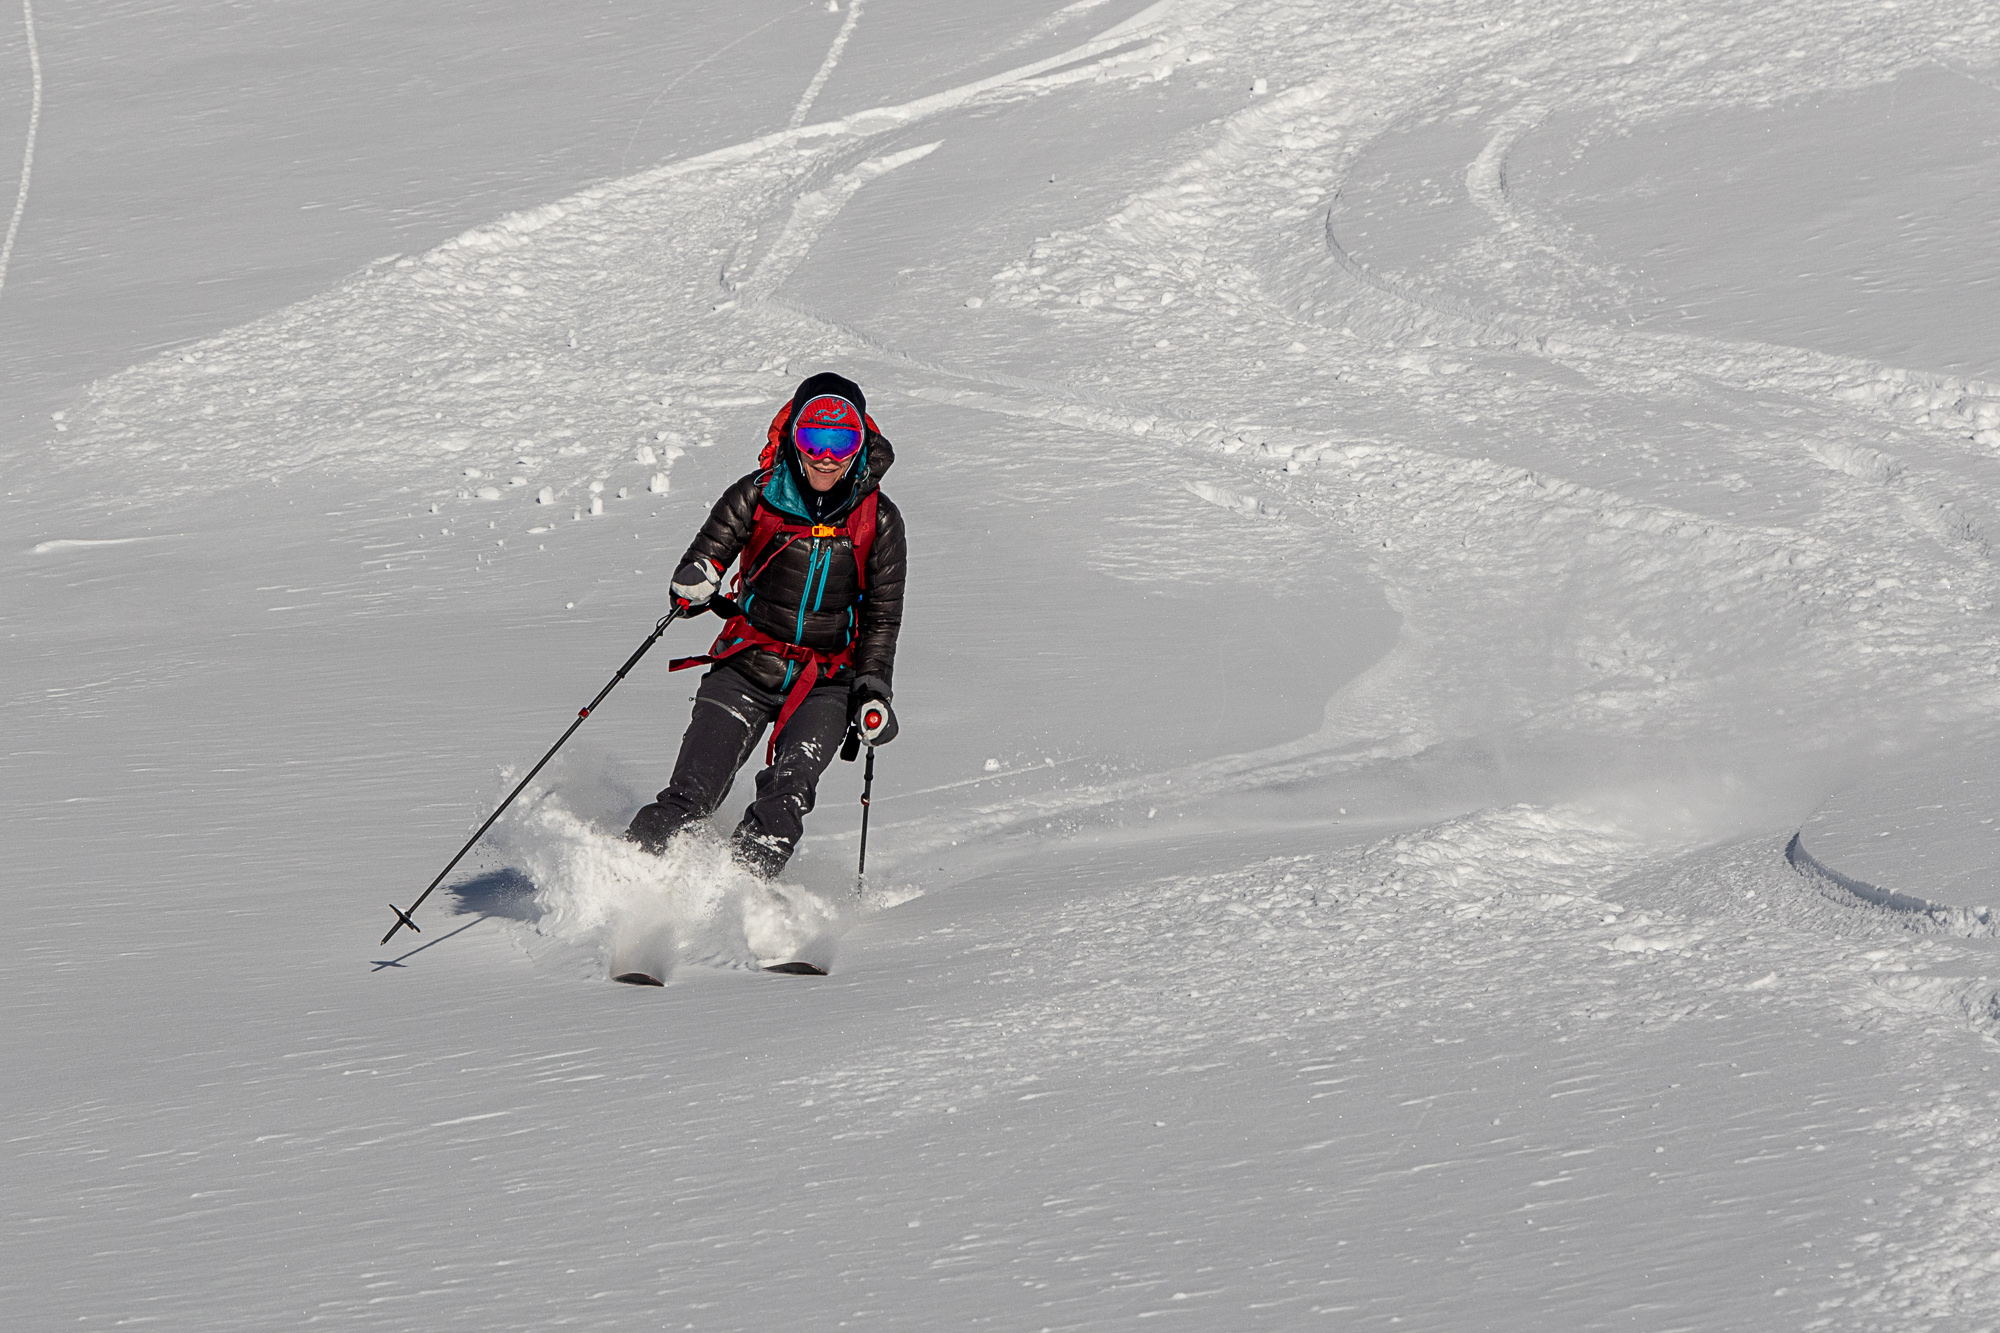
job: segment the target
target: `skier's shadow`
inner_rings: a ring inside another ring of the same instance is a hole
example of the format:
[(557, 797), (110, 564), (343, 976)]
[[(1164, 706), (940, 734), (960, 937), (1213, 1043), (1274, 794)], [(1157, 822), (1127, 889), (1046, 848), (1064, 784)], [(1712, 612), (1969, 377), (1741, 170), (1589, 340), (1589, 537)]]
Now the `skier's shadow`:
[(541, 918), (542, 909), (535, 899), (536, 885), (518, 869), (505, 868), (482, 874), (464, 882), (445, 887), (455, 900), (454, 912), (458, 915), (476, 914), (532, 923)]
[(454, 900), (454, 916), (472, 915), (473, 919), (452, 931), (425, 942), (393, 959), (373, 961), (374, 972), (403, 966), (406, 960), (493, 917), (529, 922), (539, 919), (542, 910), (536, 901), (534, 883), (518, 870), (503, 869), (483, 874), (458, 884), (445, 887)]

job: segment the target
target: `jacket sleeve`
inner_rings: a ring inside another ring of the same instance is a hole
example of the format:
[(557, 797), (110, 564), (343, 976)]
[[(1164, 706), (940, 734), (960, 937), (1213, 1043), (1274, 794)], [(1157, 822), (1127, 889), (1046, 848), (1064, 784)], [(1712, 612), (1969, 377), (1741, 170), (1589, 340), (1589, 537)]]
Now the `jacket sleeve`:
[(712, 561), (719, 570), (726, 571), (741, 552), (754, 528), (755, 514), (760, 492), (757, 473), (752, 473), (735, 482), (716, 503), (682, 559), (682, 566), (702, 558)]
[(895, 652), (902, 620), (907, 559), (905, 528), (899, 509), (886, 497), (878, 494), (876, 536), (868, 560), (868, 583), (860, 610), (854, 669), (857, 676), (875, 676), (887, 687), (892, 688)]

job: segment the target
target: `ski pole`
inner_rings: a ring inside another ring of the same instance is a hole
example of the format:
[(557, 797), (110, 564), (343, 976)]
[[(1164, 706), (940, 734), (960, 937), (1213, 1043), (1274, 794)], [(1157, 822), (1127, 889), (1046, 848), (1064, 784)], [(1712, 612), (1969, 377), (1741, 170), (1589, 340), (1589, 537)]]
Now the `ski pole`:
[(864, 788), (861, 798), (862, 814), (860, 830), (860, 847), (857, 874), (856, 893), (860, 893), (865, 876), (865, 861), (875, 753), (875, 747), (872, 743), (867, 746), (867, 755), (864, 768)]
[(407, 911), (390, 904), (397, 920), (380, 942), (385, 945), (405, 925), (417, 933), (422, 933), (412, 918), (414, 913), (582, 724), (682, 613), (678, 606), (659, 621), (651, 634), (638, 648), (589, 704), (580, 709), (575, 720), (456, 854)]

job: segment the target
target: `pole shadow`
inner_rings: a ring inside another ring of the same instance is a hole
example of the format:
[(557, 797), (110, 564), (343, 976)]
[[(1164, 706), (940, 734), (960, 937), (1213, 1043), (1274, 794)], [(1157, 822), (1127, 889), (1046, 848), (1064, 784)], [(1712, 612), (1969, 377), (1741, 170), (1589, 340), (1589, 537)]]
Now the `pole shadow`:
[(541, 918), (542, 909), (535, 899), (535, 887), (532, 881), (518, 870), (507, 868), (481, 874), (456, 884), (444, 886), (451, 899), (453, 916), (472, 915), (474, 919), (445, 934), (425, 942), (393, 959), (372, 961), (372, 971), (402, 967), (406, 960), (455, 936), (484, 921), (495, 918), (531, 923)]
[(377, 972), (389, 968), (403, 966), (405, 960), (434, 946), (442, 943), (488, 919), (493, 913), (479, 915), (453, 931), (429, 941), (391, 960), (374, 960), (372, 970)]

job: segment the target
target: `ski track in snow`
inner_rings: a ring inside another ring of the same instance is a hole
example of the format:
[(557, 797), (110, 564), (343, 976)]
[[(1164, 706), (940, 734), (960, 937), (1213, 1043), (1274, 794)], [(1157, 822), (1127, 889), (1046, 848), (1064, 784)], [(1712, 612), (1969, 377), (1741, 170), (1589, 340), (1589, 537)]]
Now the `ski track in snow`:
[(0, 292), (4, 292), (5, 281), (28, 200), (36, 143), (40, 125), (43, 97), (43, 72), (36, 32), (32, 0), (23, 0), (22, 11), (24, 33), (30, 70), (30, 108), (15, 201), (4, 236), (0, 243)]
[[(1496, 804), (1359, 846), (1076, 894), (976, 946), (999, 961), (985, 1000), (909, 1034), (871, 1035), (808, 1083), (813, 1098), (859, 1140), (1072, 1082), (1144, 1080), (1226, 1064), (1245, 1043), (1287, 1053), (1310, 1090), (1309, 1050), (1395, 1025), (1445, 1041), (1512, 1022), (1555, 1043), (1627, 1040), (1599, 1074), (1638, 1077), (1652, 1033), (1726, 1030), (1774, 1014), (1825, 1041), (1880, 1041), (1904, 1095), (1840, 1106), (1908, 1157), (1899, 1187), (1767, 1315), (1770, 1327), (1980, 1327), (2000, 1318), (2000, 1130), (1982, 1071), (2000, 1012), (1969, 917), (1900, 912), (1786, 865), (1785, 792), (1808, 784), (1782, 762), (1835, 765), (1870, 740), (1926, 729), (1990, 739), (2000, 689), (1991, 493), (2000, 454), (2000, 388), (1795, 348), (1631, 330), (1577, 314), (1616, 280), (1586, 264), (1558, 222), (1524, 214), (1505, 184), (1508, 152), (1557, 113), (1586, 112), (1610, 126), (1878, 82), (1925, 62), (2000, 58), (1996, 18), (1944, 4), (1630, 10), (1361, 5), (1331, 24), (1315, 4), (1162, 3), (1063, 55), (911, 103), (803, 125), (861, 15), (855, 1), (785, 131), (601, 187), (371, 268), (329, 294), (99, 383), (65, 439), (66, 467), (119, 471), (154, 513), (255, 476), (362, 480), (383, 516), (434, 505), (436, 538), (374, 555), (389, 567), (464, 566), (475, 541), (552, 542), (593, 503), (711, 442), (739, 449), (803, 367), (861, 361), (902, 400), (1032, 423), (1105, 472), (1171, 456), (1178, 488), (1243, 520), (1244, 540), (1357, 550), (1403, 620), (1395, 649), (1332, 699), (1316, 734), (1273, 750), (1027, 790), (897, 824), (898, 870), (959, 846), (1109, 828), (1248, 792), (1340, 791), (1475, 740), (1522, 753), (1580, 737), (1607, 755), (1644, 742), (1704, 757), (1694, 772)], [(990, 268), (961, 317), (1024, 320), (1026, 348), (956, 326), (842, 324), (811, 305), (812, 258), (864, 192), (950, 155), (958, 116), (1082, 90), (1135, 93), (1213, 67), (1268, 84), (1109, 216), (1049, 234)], [(598, 977), (629, 953), (735, 970), (818, 947), (916, 889), (850, 905), (728, 876), (713, 847), (663, 869), (547, 796), (507, 821), (502, 849), (538, 886), (540, 915), (512, 928), (528, 956), (562, 976)], [(1482, 132), (1456, 177), (1488, 225), (1427, 276), (1378, 274), (1342, 246), (1342, 189), (1389, 131), (1466, 115)], [(365, 610), (382, 588), (361, 578), (312, 591)], [(1175, 574), (1213, 572), (1239, 556), (1192, 551)], [(1605, 438), (1638, 450), (1640, 467), (1602, 466)], [(1388, 1155), (1384, 1175), (1436, 1165)]]
[(813, 104), (831, 76), (861, 16), (863, 0), (850, 0), (841, 25), (824, 58), (794, 108), (788, 121), (788, 127), (795, 129), (804, 124)]
[(647, 119), (665, 97), (688, 78), (697, 74), (722, 56), (780, 24), (796, 19), (796, 12), (783, 12), (725, 43), (668, 81), (648, 104), (635, 122), (620, 157), (620, 172), (625, 171), (629, 163), (630, 154)]

